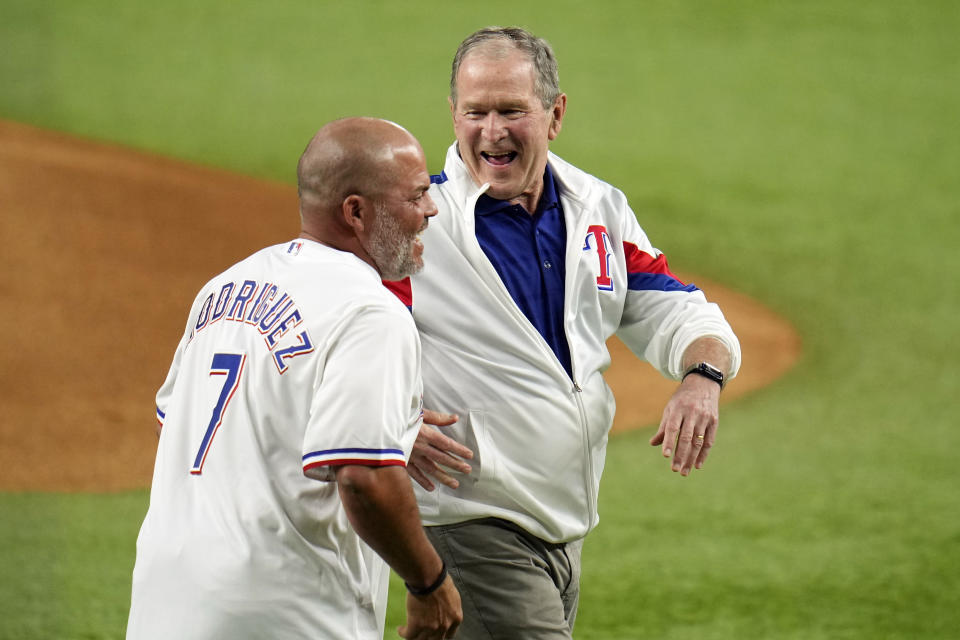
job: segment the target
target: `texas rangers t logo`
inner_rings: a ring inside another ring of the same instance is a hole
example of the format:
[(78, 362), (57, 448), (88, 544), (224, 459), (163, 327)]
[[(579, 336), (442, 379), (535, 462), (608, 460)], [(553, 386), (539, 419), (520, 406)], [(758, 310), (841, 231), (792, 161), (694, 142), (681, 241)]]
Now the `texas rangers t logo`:
[(595, 247), (599, 260), (599, 269), (600, 273), (596, 279), (598, 289), (608, 291), (613, 291), (613, 282), (609, 275), (610, 271), (609, 267), (610, 263), (611, 253), (609, 249), (609, 238), (606, 228), (601, 225), (592, 225), (588, 227), (588, 234), (585, 240), (584, 251), (589, 251)]

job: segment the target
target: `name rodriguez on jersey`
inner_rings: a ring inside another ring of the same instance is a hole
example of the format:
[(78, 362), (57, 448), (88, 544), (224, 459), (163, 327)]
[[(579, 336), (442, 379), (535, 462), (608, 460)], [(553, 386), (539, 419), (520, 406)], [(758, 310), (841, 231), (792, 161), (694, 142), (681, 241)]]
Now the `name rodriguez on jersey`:
[(224, 321), (241, 323), (256, 328), (263, 337), (267, 348), (272, 354), (279, 373), (283, 374), (288, 368), (288, 360), (298, 356), (310, 353), (315, 349), (307, 331), (292, 331), (303, 322), (301, 313), (292, 297), (280, 290), (276, 284), (251, 280), (224, 283), (219, 291), (211, 293), (202, 304), (195, 324), (190, 334), (188, 343), (199, 333), (215, 323)]

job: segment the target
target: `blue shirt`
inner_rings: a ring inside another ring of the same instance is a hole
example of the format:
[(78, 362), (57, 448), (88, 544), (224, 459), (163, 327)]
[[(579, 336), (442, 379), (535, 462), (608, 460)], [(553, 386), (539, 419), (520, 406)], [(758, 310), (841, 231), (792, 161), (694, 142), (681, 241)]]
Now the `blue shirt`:
[(572, 377), (570, 352), (563, 325), (566, 240), (566, 229), (562, 208), (551, 168), (547, 166), (544, 176), (543, 191), (536, 211), (531, 215), (522, 206), (495, 199), (484, 194), (478, 199), (475, 210), (475, 233), (480, 245), (518, 306), (547, 342), (568, 374)]

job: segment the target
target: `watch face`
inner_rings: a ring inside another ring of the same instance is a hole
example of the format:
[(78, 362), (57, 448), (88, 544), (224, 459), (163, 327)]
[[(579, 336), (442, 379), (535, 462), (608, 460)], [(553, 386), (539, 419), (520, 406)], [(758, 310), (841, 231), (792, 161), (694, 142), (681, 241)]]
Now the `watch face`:
[(707, 363), (701, 362), (688, 370), (688, 373), (696, 373), (717, 382), (722, 388), (724, 384), (724, 375), (719, 369)]
[(701, 363), (699, 366), (703, 371), (708, 373), (712, 376), (722, 380), (723, 376), (722, 372), (718, 369), (709, 364), (705, 363)]

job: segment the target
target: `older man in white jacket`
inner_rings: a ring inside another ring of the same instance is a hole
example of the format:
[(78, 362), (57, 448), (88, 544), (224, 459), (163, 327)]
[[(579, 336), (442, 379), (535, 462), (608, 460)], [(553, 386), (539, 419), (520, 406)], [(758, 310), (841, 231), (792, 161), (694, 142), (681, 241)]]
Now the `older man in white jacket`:
[[(430, 192), (442, 214), (423, 236), (433, 260), (413, 279), (388, 285), (411, 307), (423, 344), (424, 407), (452, 415), (433, 418), (456, 444), (432, 431), (422, 432), (408, 470), (426, 489), (418, 489), (418, 504), (429, 535), (463, 595), (464, 619), (458, 638), (570, 639), (579, 595), (579, 557), (582, 538), (598, 523), (597, 495), (616, 403), (602, 375), (611, 362), (605, 343), (613, 333), (667, 377), (681, 381), (652, 440), (683, 476), (702, 466), (717, 433), (719, 391), (740, 365), (739, 343), (719, 309), (696, 288), (674, 277), (639, 225), (622, 192), (551, 154), (547, 145), (559, 134), (567, 99), (559, 90), (556, 63), (548, 43), (518, 28), (488, 28), (466, 38), (454, 58), (450, 103), (457, 141), (448, 151), (444, 170)], [(473, 452), (472, 471), (458, 482), (436, 464), (465, 472), (467, 449)], [(439, 479), (442, 486), (434, 488), (427, 475)]]

